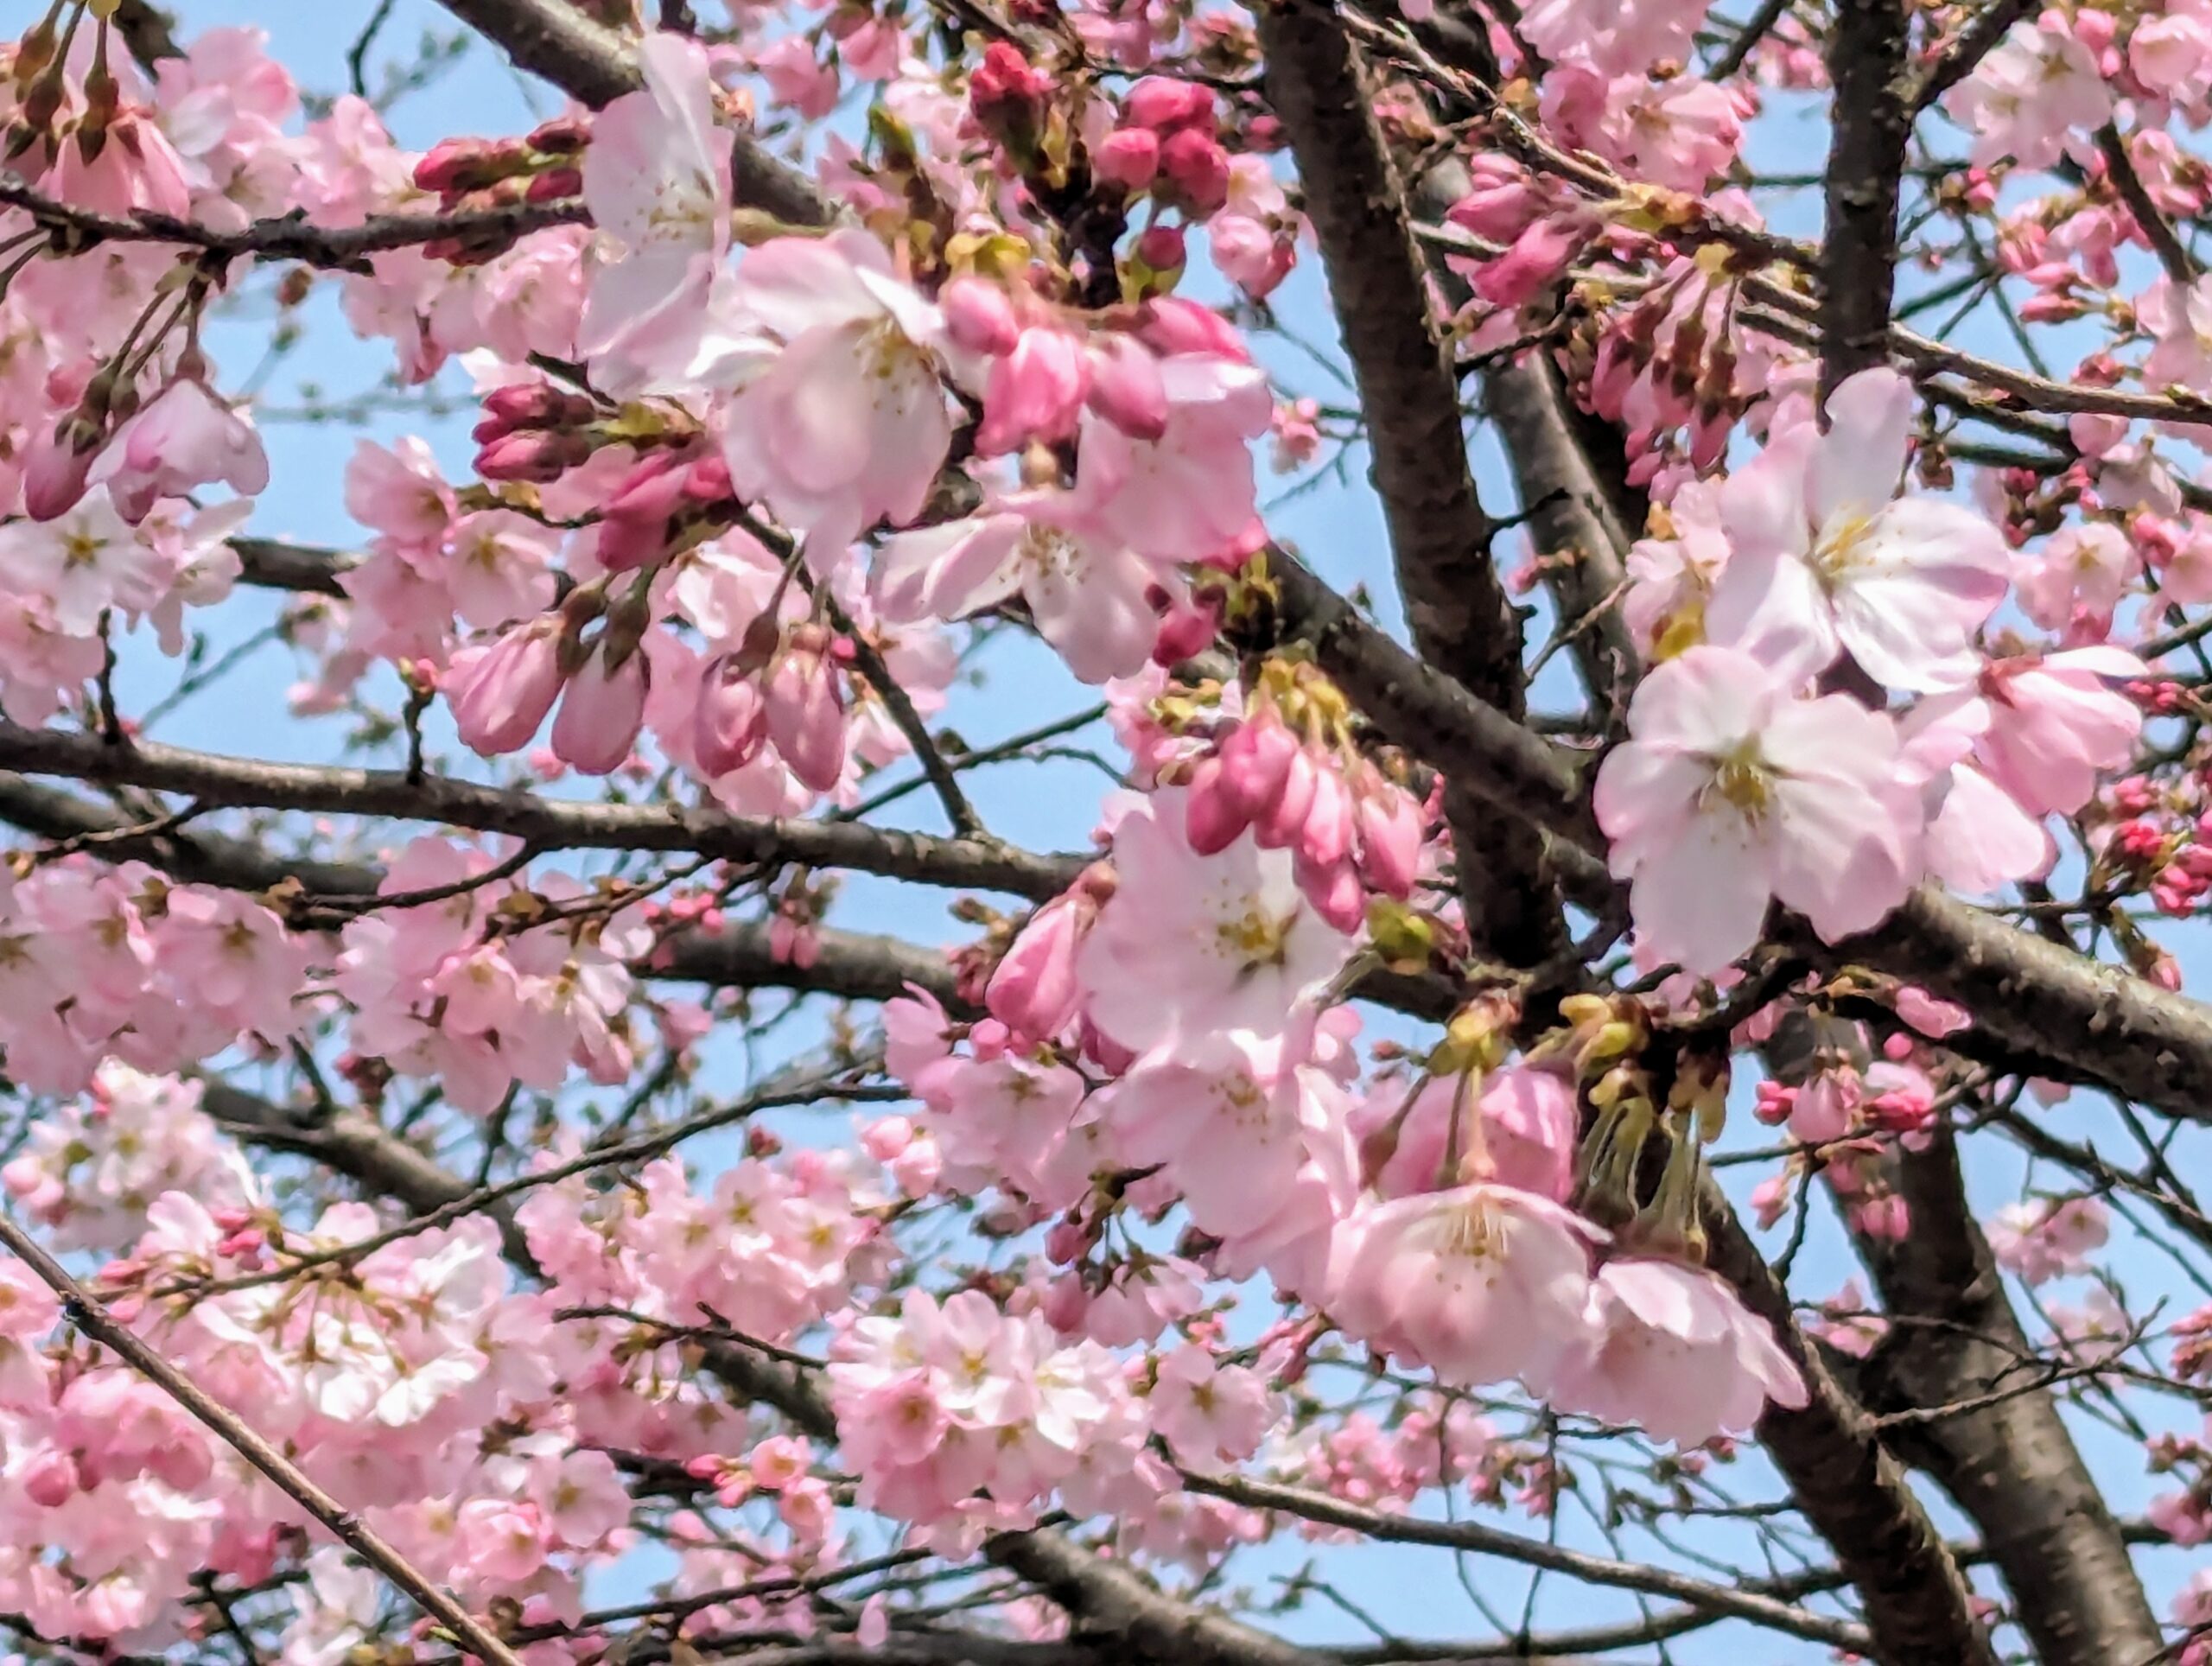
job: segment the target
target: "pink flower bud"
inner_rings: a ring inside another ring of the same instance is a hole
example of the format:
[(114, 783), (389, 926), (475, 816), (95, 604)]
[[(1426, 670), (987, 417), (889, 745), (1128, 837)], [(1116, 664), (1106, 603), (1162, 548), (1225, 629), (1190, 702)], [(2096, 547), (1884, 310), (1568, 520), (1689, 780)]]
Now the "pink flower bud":
[(1314, 795), (1303, 828), (1302, 850), (1307, 860), (1317, 868), (1334, 868), (1350, 861), (1355, 843), (1355, 810), (1352, 796), (1336, 769), (1318, 762), (1314, 768)]
[(99, 449), (96, 429), (91, 445), (79, 446), (82, 426), (73, 418), (67, 418), (49, 429), (42, 429), (28, 448), (22, 487), (24, 511), (34, 521), (50, 521), (69, 512), (83, 497), (87, 488), (87, 476)]
[(480, 755), (489, 757), (516, 751), (529, 742), (543, 722), (563, 684), (557, 633), (541, 620), (508, 633), (487, 648), (464, 649), (455, 655), (443, 685), (461, 740)]
[(450, 194), (480, 188), (505, 176), (508, 168), (499, 146), (481, 138), (457, 137), (441, 141), (416, 162), (412, 181), (420, 190)]
[(1170, 607), (1160, 624), (1152, 655), (1154, 663), (1169, 668), (1193, 657), (1211, 646), (1219, 633), (1221, 620), (1220, 602), (1213, 598), (1179, 601)]
[(1033, 439), (1052, 443), (1072, 437), (1089, 388), (1090, 362), (1078, 337), (1058, 328), (1041, 327), (1023, 331), (1012, 352), (993, 364), (984, 397), (984, 415), (975, 438), (977, 450), (986, 455), (1011, 452)]
[(563, 392), (544, 382), (512, 384), (490, 390), (483, 400), (485, 416), (476, 426), (472, 436), (481, 446), (512, 431), (578, 425), (592, 417), (594, 410), (589, 400)]
[(581, 195), (582, 191), (582, 177), (580, 169), (564, 166), (548, 169), (535, 175), (531, 181), (524, 193), (524, 200), (534, 203), (556, 201)]
[(600, 563), (607, 571), (620, 572), (644, 565), (666, 551), (670, 539), (669, 522), (684, 501), (688, 469), (672, 453), (657, 452), (649, 455), (618, 486), (603, 507), (597, 552)]
[(1248, 821), (1268, 812), (1284, 793), (1293, 762), (1300, 751), (1298, 741), (1272, 707), (1262, 707), (1222, 739), (1216, 750), (1221, 765), (1220, 789), (1237, 815)]
[(1202, 354), (1249, 364), (1249, 355), (1233, 325), (1216, 313), (1192, 302), (1177, 296), (1159, 296), (1147, 301), (1140, 311), (1139, 338), (1162, 358), (1187, 354)]
[(1034, 1042), (1057, 1038), (1075, 1016), (1080, 994), (1076, 969), (1077, 953), (1096, 909), (1072, 893), (1047, 904), (1031, 918), (995, 970), (984, 992), (988, 1010), (1012, 1031)]
[(1202, 760), (1192, 775), (1185, 801), (1185, 834), (1194, 851), (1202, 855), (1215, 855), (1228, 848), (1249, 826), (1249, 816), (1242, 811), (1224, 786), (1224, 767), (1218, 756)]
[(1265, 849), (1296, 848), (1301, 842), (1305, 824), (1315, 800), (1318, 777), (1321, 772), (1301, 747), (1294, 750), (1279, 792), (1254, 816), (1256, 841)]
[(712, 454), (692, 462), (683, 474), (683, 496), (692, 502), (714, 503), (725, 501), (734, 496), (734, 489), (726, 458)]
[(1598, 228), (1593, 211), (1582, 210), (1538, 219), (1522, 232), (1501, 258), (1485, 263), (1478, 270), (1472, 284), (1477, 293), (1495, 307), (1519, 307), (1532, 299), (1539, 290), (1563, 274)]
[(1169, 410), (1166, 387), (1155, 354), (1141, 342), (1125, 335), (1109, 334), (1096, 338), (1090, 347), (1090, 377), (1088, 400), (1090, 409), (1132, 439), (1148, 442), (1159, 440), (1167, 429)]
[(785, 652), (771, 667), (763, 693), (769, 739), (798, 781), (818, 793), (831, 791), (842, 776), (845, 759), (844, 710), (837, 686), (827, 633), (817, 626), (802, 626), (793, 632)]
[(1204, 127), (1210, 134), (1215, 124), (1215, 98), (1212, 90), (1198, 83), (1167, 77), (1144, 77), (1132, 86), (1123, 102), (1125, 121), (1136, 126), (1153, 129), (1164, 136), (1194, 127)]
[(1228, 154), (1210, 132), (1187, 128), (1171, 136), (1161, 145), (1160, 158), (1160, 180), (1154, 186), (1155, 197), (1169, 206), (1179, 207), (1193, 219), (1206, 219), (1227, 205), (1231, 175)]
[(1188, 262), (1186, 240), (1180, 226), (1155, 225), (1147, 228), (1137, 239), (1134, 253), (1137, 261), (1155, 273), (1170, 274), (1180, 273)]
[(1049, 78), (1029, 64), (1018, 48), (1003, 41), (992, 43), (970, 76), (969, 105), (979, 129), (1004, 143), (1020, 145), (1034, 141), (1052, 89)]
[(1022, 334), (1010, 296), (1002, 286), (974, 277), (959, 277), (945, 284), (938, 297), (950, 337), (957, 345), (969, 351), (996, 356), (1011, 352)]
[(642, 725), (647, 685), (645, 654), (632, 652), (611, 675), (606, 668), (604, 653), (596, 654), (569, 681), (550, 736), (551, 748), (558, 757), (583, 773), (605, 776), (627, 760)]
[(1410, 895), (1418, 877), (1424, 830), (1421, 808), (1411, 796), (1384, 783), (1358, 795), (1356, 808), (1360, 864), (1369, 881), (1385, 894), (1402, 900)]
[(1294, 865), (1297, 881), (1305, 897), (1316, 913), (1346, 935), (1357, 932), (1365, 919), (1365, 893), (1350, 861), (1344, 861), (1329, 867), (1317, 867), (1300, 857)]
[(740, 662), (738, 656), (727, 654), (708, 659), (702, 668), (700, 686), (694, 712), (693, 753), (701, 773), (711, 779), (743, 767), (758, 755), (767, 740), (766, 709), (755, 675)]
[(1109, 134), (1091, 152), (1093, 178), (1101, 183), (1133, 192), (1144, 190), (1151, 185), (1159, 169), (1160, 143), (1157, 132), (1147, 128), (1133, 125)]
[(484, 446), (475, 459), (475, 471), (484, 480), (550, 483), (590, 457), (590, 443), (581, 435), (569, 432), (534, 431), (509, 433)]
[(31, 1502), (43, 1508), (53, 1509), (66, 1504), (79, 1488), (76, 1464), (68, 1453), (50, 1447), (31, 1459), (19, 1478), (18, 1484)]

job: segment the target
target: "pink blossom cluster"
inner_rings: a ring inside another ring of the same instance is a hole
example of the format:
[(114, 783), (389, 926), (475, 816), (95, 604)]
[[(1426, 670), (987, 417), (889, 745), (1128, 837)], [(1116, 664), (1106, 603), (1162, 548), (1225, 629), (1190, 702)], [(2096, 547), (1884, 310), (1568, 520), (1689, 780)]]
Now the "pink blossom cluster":
[(176, 886), (139, 863), (106, 868), (86, 858), (68, 858), (0, 881), (0, 1044), (6, 1046), (11, 1076), (36, 1092), (76, 1093), (90, 1085), (99, 1061), (110, 1057), (156, 1076), (211, 1057), (243, 1040), (280, 1045), (301, 1028), (305, 1016), (293, 1004), (316, 957), (310, 940), (291, 933), (276, 912), (239, 893), (212, 886)]
[[(1630, 613), (1678, 652), (1641, 684), (1630, 714), (1630, 742), (1610, 755), (1597, 780), (1597, 812), (1612, 843), (1613, 871), (1630, 882), (1643, 952), (1699, 973), (1719, 972), (1752, 944), (1772, 900), (1800, 912), (1831, 942), (1875, 925), (1925, 876), (1975, 892), (2046, 872), (2056, 855), (2044, 820), (2082, 810), (2100, 780), (2131, 754), (2143, 715), (2120, 686), (2145, 672), (2135, 655), (2106, 645), (1983, 660), (1976, 639), (2007, 589), (2005, 552), (1993, 526), (1961, 507), (1929, 496), (1896, 494), (1906, 459), (1912, 392), (1892, 372), (1855, 376), (1828, 402), (1826, 433), (1804, 422), (1782, 429), (1713, 497), (1693, 500), (1677, 552), (1642, 549)], [(1834, 684), (1840, 663), (1876, 685), (1919, 696), (1900, 718)]]

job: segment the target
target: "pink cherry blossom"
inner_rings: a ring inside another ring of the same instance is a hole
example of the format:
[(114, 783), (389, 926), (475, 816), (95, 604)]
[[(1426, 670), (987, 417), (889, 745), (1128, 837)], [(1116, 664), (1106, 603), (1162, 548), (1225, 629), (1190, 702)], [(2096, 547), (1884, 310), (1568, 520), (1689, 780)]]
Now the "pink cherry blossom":
[(1592, 1339), (1590, 1249), (1598, 1230), (1550, 1200), (1492, 1184), (1478, 1183), (1371, 1205), (1344, 1223), (1331, 1275), (1330, 1313), (1349, 1333), (1410, 1366), (1432, 1369), (1441, 1382), (1472, 1388), (1516, 1377), (1542, 1393)]
[(1705, 612), (1708, 641), (1745, 648), (1788, 677), (1813, 675), (1847, 652), (1877, 683), (1916, 691), (1957, 685), (1973, 675), (1972, 637), (2005, 592), (2005, 554), (1993, 526), (1960, 506), (1917, 496), (1895, 499), (1914, 398), (1910, 385), (1890, 371), (1869, 371), (1850, 378), (1829, 401), (1830, 431), (1791, 430), (1730, 480), (1721, 496), (1722, 519), (1732, 549)]
[(1216, 855), (1200, 855), (1185, 835), (1185, 793), (1167, 788), (1132, 806), (1116, 826), (1113, 852), (1118, 885), (1084, 944), (1077, 963), (1090, 1019), (1126, 1047), (1148, 1050), (1181, 1037), (1233, 1030), (1279, 1034), (1295, 1005), (1317, 993), (1351, 954), (1351, 939), (1319, 918), (1298, 889), (1288, 853), (1261, 850), (1247, 833)]
[(1808, 1403), (1802, 1378), (1765, 1323), (1745, 1311), (1734, 1291), (1709, 1272), (1667, 1262), (1626, 1256), (1605, 1262), (1590, 1285), (1593, 1347), (1568, 1361), (1554, 1377), (1551, 1392), (1554, 1406), (1611, 1421), (1636, 1423), (1686, 1449), (1720, 1434), (1747, 1434), (1768, 1402), (1795, 1410)]
[(1695, 648), (1650, 673), (1630, 709), (1630, 741), (1610, 754), (1596, 781), (1595, 811), (1611, 843), (1612, 872), (1630, 881), (1639, 938), (1649, 953), (1701, 974), (1720, 971), (1754, 943), (1770, 898), (1803, 913), (1831, 941), (1872, 926), (1902, 900), (1920, 874), (1922, 812), (1904, 778), (1895, 725), (1842, 694), (1792, 701), (1760, 662), (1737, 649)]

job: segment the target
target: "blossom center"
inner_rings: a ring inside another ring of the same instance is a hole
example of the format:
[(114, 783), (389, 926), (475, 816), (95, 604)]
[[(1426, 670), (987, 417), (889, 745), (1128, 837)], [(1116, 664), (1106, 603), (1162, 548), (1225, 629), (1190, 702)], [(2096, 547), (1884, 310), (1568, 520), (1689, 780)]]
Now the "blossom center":
[(1241, 916), (1219, 922), (1216, 929), (1217, 940), (1234, 956), (1244, 961), (1249, 968), (1283, 963), (1287, 945), (1288, 921), (1275, 918), (1256, 906), (1247, 909)]
[(1771, 804), (1774, 773), (1758, 751), (1755, 741), (1740, 741), (1732, 751), (1715, 760), (1715, 767), (1707, 791), (1751, 820), (1761, 818)]
[(1854, 511), (1844, 511), (1830, 517), (1821, 527), (1812, 550), (1811, 565), (1823, 583), (1832, 585), (1853, 568), (1864, 564), (1866, 558), (1866, 549), (1877, 518)]

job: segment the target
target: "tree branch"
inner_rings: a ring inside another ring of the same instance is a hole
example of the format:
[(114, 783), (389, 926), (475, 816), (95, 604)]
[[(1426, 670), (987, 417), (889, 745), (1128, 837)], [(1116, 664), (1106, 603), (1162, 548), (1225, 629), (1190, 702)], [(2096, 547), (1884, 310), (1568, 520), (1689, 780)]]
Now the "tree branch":
[[(1258, 11), (1268, 98), (1287, 130), (1366, 419), (1373, 470), (1414, 639), (1423, 657), (1509, 717), (1518, 718), (1524, 703), (1521, 627), (1489, 556), (1495, 528), (1480, 505), (1467, 459), (1457, 385), (1430, 318), (1424, 263), (1351, 44), (1334, 16), (1312, 0), (1261, 8)], [(1484, 812), (1460, 784), (1447, 780), (1446, 807), (1458, 862), (1459, 889), (1472, 941), (1511, 964), (1528, 968), (1554, 957), (1566, 946), (1565, 929), (1539, 840)]]
[(1899, 189), (1911, 125), (1904, 83), (1909, 26), (1902, 0), (1836, 0), (1826, 60), (1833, 91), (1831, 147), (1826, 173), (1827, 219), (1818, 270), (1822, 346), (1821, 392), (1823, 402), (1842, 381), (1860, 370), (1885, 362), (1895, 277)]
[[(1859, 1245), (1889, 1313), (1937, 1321), (1891, 1326), (1860, 1377), (1874, 1410), (1884, 1413), (1964, 1404), (1973, 1406), (1916, 1428), (1912, 1453), (1977, 1525), (2013, 1597), (2015, 1612), (2044, 1666), (2093, 1666), (2155, 1657), (2164, 1637), (2119, 1530), (2049, 1391), (2022, 1368), (2033, 1354), (1965, 1194), (1955, 1141), (1946, 1127), (1923, 1152), (1898, 1152), (1897, 1183), (1910, 1212), (1911, 1231), (1897, 1243), (1861, 1238)], [(2009, 1386), (2019, 1389), (1990, 1403), (1974, 1403)]]
[(789, 862), (877, 874), (951, 887), (1001, 891), (1042, 901), (1059, 893), (1090, 859), (1083, 855), (1039, 855), (988, 839), (947, 839), (853, 823), (794, 819), (753, 820), (705, 810), (568, 802), (436, 776), (410, 781), (404, 772), (278, 764), (143, 743), (112, 746), (94, 735), (0, 724), (0, 769), (188, 794), (207, 806), (247, 806), (424, 822), (505, 834), (546, 849), (585, 849), (691, 852), (708, 858), (747, 864)]
[(1808, 1396), (1806, 1408), (1795, 1411), (1770, 1402), (1759, 1419), (1756, 1435), (1787, 1477), (1799, 1508), (1836, 1554), (1838, 1564), (1864, 1599), (1873, 1658), (1886, 1662), (1943, 1662), (1948, 1666), (1994, 1666), (1997, 1659), (1961, 1570), (1865, 1411), (1835, 1380), (1796, 1325), (1789, 1295), (1709, 1178), (1699, 1201), (1709, 1242), (1707, 1264), (1737, 1289), (1753, 1314), (1767, 1321), (1799, 1369)]
[(1230, 1475), (1206, 1476), (1185, 1472), (1185, 1484), (1192, 1491), (1352, 1530), (1380, 1542), (1435, 1546), (1500, 1557), (1596, 1585), (1637, 1590), (1675, 1599), (1703, 1613), (1745, 1620), (1762, 1627), (1860, 1654), (1868, 1652), (1872, 1640), (1866, 1627), (1808, 1611), (1754, 1591), (1718, 1585), (1669, 1570), (1592, 1555), (1473, 1522), (1433, 1522), (1351, 1504), (1327, 1494)]
[(579, 199), (440, 213), (372, 215), (355, 227), (317, 228), (298, 213), (254, 221), (238, 232), (225, 232), (190, 220), (143, 209), (126, 218), (102, 214), (50, 199), (15, 181), (0, 178), (0, 203), (25, 211), (72, 254), (102, 242), (149, 242), (182, 245), (220, 262), (242, 258), (301, 262), (321, 269), (365, 271), (366, 258), (372, 253), (453, 239), (474, 245), (496, 239), (504, 244), (544, 227), (587, 223), (589, 213)]
[[(442, 0), (447, 10), (500, 48), (517, 67), (544, 79), (586, 105), (597, 109), (643, 85), (629, 40), (561, 0)], [(842, 211), (806, 174), (768, 153), (748, 134), (738, 134), (733, 140), (733, 193), (738, 205), (758, 208), (791, 225), (811, 227), (829, 225)]]

